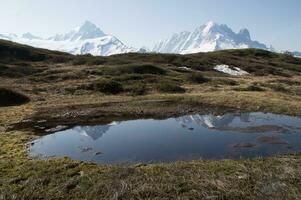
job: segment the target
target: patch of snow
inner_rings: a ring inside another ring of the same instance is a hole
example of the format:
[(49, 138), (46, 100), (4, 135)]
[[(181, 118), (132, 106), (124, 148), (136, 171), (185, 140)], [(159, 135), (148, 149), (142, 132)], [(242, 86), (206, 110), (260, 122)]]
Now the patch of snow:
[(216, 70), (220, 72), (222, 72), (230, 75), (237, 76), (249, 75), (249, 73), (248, 72), (241, 69), (237, 67), (235, 67), (231, 68), (230, 66), (226, 65), (217, 65), (213, 68)]
[(177, 67), (180, 69), (190, 71), (192, 69), (185, 66), (181, 66), (183, 67)]

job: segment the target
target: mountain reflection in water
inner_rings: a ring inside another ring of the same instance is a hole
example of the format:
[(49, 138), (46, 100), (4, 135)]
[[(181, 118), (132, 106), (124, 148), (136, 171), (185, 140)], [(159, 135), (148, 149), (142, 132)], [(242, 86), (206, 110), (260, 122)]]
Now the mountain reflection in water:
[(90, 137), (92, 140), (96, 140), (103, 136), (111, 127), (119, 124), (121, 122), (112, 122), (112, 123), (107, 125), (89, 126), (78, 126), (74, 128), (74, 131), (79, 133), (84, 136)]
[(217, 129), (229, 126), (229, 124), (231, 124), (235, 118), (237, 118), (242, 122), (249, 122), (250, 118), (250, 114), (249, 113), (235, 114), (227, 113), (229, 114), (222, 115), (218, 115), (216, 116), (212, 114), (206, 115), (202, 115), (196, 114), (198, 115), (189, 115), (177, 118), (175, 119), (182, 124), (193, 123), (193, 122), (197, 124), (206, 128), (215, 129)]
[(189, 115), (177, 118), (175, 119), (183, 126), (181, 127), (186, 127), (190, 124), (194, 123), (205, 128), (218, 130), (225, 131), (239, 132), (243, 133), (264, 132), (272, 131), (275, 132), (289, 132), (288, 128), (280, 126), (278, 124), (271, 121), (271, 117), (269, 114), (259, 113), (229, 113), (222, 115), (215, 115), (211, 114), (207, 115)]
[[(183, 117), (174, 118), (174, 120), (181, 124), (182, 128), (186, 128), (193, 124), (209, 129), (214, 129), (224, 131), (229, 131), (245, 133), (259, 132), (276, 131), (274, 132), (280, 131), (285, 132), (289, 131), (287, 128), (276, 125), (278, 124), (273, 123), (269, 125), (270, 118), (267, 116), (260, 118), (257, 116), (253, 116), (249, 113), (229, 113), (222, 115), (215, 115), (211, 114), (207, 115), (200, 115), (200, 114), (181, 116)], [(107, 132), (108, 132), (111, 127), (123, 122), (113, 122), (107, 125), (87, 126), (78, 126), (73, 129), (74, 132), (77, 132), (84, 136), (90, 137), (93, 140), (97, 140), (103, 136)], [(261, 121), (263, 123), (258, 123), (257, 121)]]
[(133, 163), (142, 162), (165, 162), (181, 160), (208, 159), (240, 158), (242, 157), (249, 158), (259, 156), (268, 156), (278, 154), (301, 152), (301, 118), (269, 113), (253, 112), (255, 113), (227, 113), (223, 115), (215, 115), (211, 114), (205, 115), (190, 115), (174, 118), (170, 118), (158, 120), (154, 119), (142, 119), (114, 122), (109, 124), (92, 126), (78, 126), (73, 128), (47, 135), (32, 142), (29, 151), (30, 155), (34, 157), (53, 156), (67, 156), (73, 159), (95, 161), (99, 163), (120, 163), (129, 162)]
[[(193, 115), (189, 115), (177, 118), (174, 119), (182, 125), (185, 125), (181, 127), (186, 127), (186, 124), (195, 123), (200, 126), (211, 129), (221, 129), (228, 127), (235, 118), (239, 118), (242, 122), (249, 122), (249, 118), (250, 114), (249, 113), (235, 114), (229, 114), (231, 113), (223, 115), (215, 116), (213, 114), (207, 115), (198, 115), (200, 114)], [(87, 126), (81, 126), (83, 127), (78, 126), (74, 128), (74, 132), (79, 132), (81, 135), (89, 137), (94, 140), (96, 140), (103, 136), (112, 126), (117, 125), (121, 122), (111, 122), (113, 123), (107, 125)]]

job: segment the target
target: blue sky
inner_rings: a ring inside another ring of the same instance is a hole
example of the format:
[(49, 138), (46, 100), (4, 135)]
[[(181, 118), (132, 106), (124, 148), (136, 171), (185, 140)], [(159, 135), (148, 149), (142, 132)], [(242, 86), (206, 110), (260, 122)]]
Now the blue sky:
[(241, 28), (249, 28), (252, 38), (267, 44), (271, 44), (277, 49), (301, 50), (301, 0), (2, 0), (0, 8), (0, 33), (19, 33), (28, 32), (45, 37), (58, 33), (63, 33), (87, 20), (89, 20), (99, 26), (104, 32), (114, 35), (120, 39), (125, 43), (136, 47), (147, 46), (151, 46), (156, 42), (167, 37), (176, 32), (187, 30), (192, 30), (208, 21), (212, 21), (225, 24), (237, 31)]

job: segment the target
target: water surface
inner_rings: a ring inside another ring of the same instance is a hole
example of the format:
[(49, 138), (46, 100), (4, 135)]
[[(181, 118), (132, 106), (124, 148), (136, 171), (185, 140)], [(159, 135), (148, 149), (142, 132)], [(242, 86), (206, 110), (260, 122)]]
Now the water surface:
[(146, 163), (157, 162), (165, 162), (183, 160), (239, 158), (250, 158), (260, 156), (268, 156), (278, 154), (283, 154), (297, 152), (301, 152), (301, 118), (257, 112), (255, 113), (228, 113), (220, 116), (208, 115), (190, 115), (174, 118), (170, 118), (162, 120), (144, 119), (115, 122), (106, 125), (88, 126), (77, 126), (73, 128), (45, 136), (33, 142), (29, 150), (32, 157), (66, 156), (77, 160), (94, 161), (100, 163), (129, 163), (142, 162)]

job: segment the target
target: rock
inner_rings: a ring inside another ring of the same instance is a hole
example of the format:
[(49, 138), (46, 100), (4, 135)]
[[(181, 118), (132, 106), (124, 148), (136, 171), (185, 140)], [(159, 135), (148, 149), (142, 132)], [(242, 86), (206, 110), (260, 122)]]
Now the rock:
[(251, 148), (256, 146), (256, 144), (250, 143), (238, 143), (231, 146), (234, 148)]
[(34, 121), (30, 119), (25, 119), (20, 122), (24, 123), (28, 123)]
[(80, 171), (79, 173), (80, 177), (84, 176), (84, 171)]
[(102, 154), (102, 152), (95, 152), (94, 155), (97, 156)]

